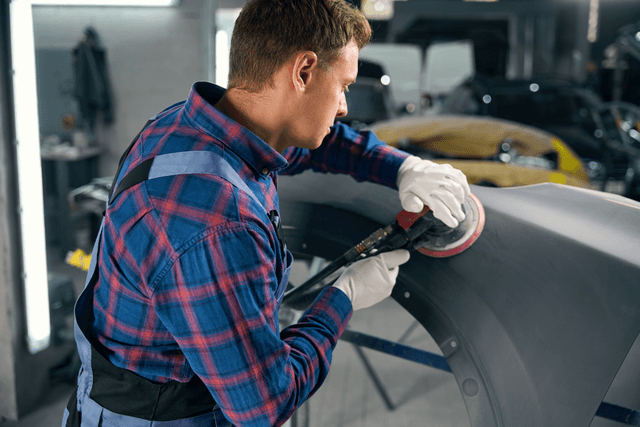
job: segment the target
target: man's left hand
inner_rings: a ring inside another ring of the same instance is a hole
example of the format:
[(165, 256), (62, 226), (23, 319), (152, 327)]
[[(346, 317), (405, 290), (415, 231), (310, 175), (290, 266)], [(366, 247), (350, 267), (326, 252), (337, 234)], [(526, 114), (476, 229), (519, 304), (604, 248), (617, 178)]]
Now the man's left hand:
[(464, 221), (465, 215), (461, 206), (465, 198), (471, 193), (465, 175), (460, 171), (447, 164), (439, 164), (414, 156), (410, 156), (402, 164), (398, 172), (397, 183), (400, 198), (403, 209), (409, 212), (420, 212), (426, 204), (433, 212), (434, 216), (452, 228), (458, 227), (459, 222)]

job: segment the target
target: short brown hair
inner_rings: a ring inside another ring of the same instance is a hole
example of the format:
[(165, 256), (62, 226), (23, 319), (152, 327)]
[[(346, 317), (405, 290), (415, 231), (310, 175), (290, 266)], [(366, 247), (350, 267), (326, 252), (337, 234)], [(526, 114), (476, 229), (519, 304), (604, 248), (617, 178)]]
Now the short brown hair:
[(370, 42), (372, 32), (370, 24), (358, 9), (342, 0), (249, 0), (244, 6), (235, 24), (231, 40), (230, 57), (229, 87), (240, 87), (247, 90), (258, 91), (271, 82), (271, 77), (285, 62), (294, 53), (305, 50), (314, 51), (318, 57), (318, 65), (327, 68), (336, 60), (341, 50), (353, 39), (360, 49)]

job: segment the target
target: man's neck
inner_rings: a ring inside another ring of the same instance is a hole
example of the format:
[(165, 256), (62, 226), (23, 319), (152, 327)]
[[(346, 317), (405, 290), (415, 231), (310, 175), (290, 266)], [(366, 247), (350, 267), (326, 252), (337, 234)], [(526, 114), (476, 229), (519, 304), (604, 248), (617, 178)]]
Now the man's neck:
[(257, 93), (231, 87), (214, 107), (231, 119), (248, 129), (281, 154), (287, 147), (283, 137), (283, 131), (286, 126), (282, 119), (283, 108), (286, 108), (282, 99), (276, 95), (275, 91), (267, 90)]

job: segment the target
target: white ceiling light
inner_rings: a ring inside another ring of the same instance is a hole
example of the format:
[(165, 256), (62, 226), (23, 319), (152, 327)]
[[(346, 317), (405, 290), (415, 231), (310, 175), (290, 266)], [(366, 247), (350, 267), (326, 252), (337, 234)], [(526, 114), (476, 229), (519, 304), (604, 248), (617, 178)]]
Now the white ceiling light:
[(23, 0), (35, 5), (47, 5), (70, 6), (109, 6), (132, 7), (163, 7), (174, 6), (178, 4), (180, 0)]
[(389, 20), (393, 15), (393, 0), (363, 0), (361, 7), (363, 13), (368, 19), (381, 20)]

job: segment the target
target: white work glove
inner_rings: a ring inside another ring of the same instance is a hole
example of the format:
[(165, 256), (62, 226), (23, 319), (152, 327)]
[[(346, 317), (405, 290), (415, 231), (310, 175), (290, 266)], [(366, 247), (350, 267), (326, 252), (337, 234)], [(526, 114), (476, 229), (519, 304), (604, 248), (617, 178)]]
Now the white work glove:
[(333, 286), (343, 291), (350, 299), (354, 311), (372, 306), (390, 295), (396, 281), (399, 271), (399, 265), (406, 263), (409, 259), (410, 255), (408, 251), (403, 249), (393, 251), (384, 253), (354, 263), (348, 267), (344, 271)]
[(465, 175), (460, 171), (447, 164), (439, 164), (414, 156), (410, 156), (402, 164), (398, 172), (397, 181), (402, 208), (409, 212), (421, 212), (426, 204), (433, 212), (434, 216), (451, 228), (455, 228), (466, 217), (461, 206), (465, 198), (471, 193)]

